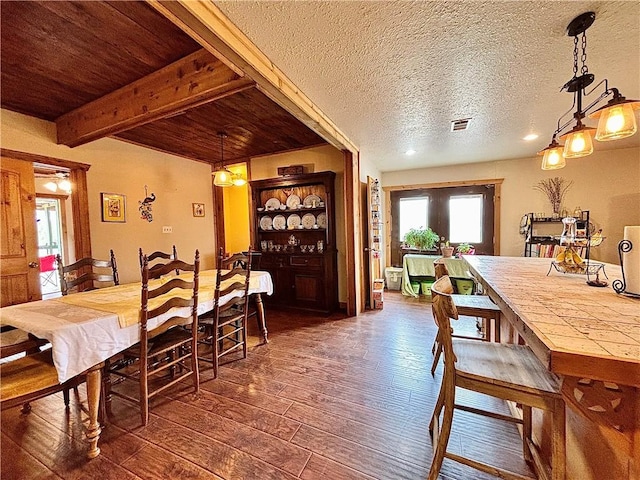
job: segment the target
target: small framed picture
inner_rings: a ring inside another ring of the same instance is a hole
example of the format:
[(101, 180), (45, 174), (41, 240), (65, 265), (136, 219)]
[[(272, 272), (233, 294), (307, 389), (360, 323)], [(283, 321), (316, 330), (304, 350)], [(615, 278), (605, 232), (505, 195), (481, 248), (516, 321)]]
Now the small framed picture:
[(101, 193), (102, 217), (102, 222), (126, 223), (126, 199), (125, 195), (109, 193)]
[(204, 217), (205, 215), (205, 205), (202, 203), (192, 203), (193, 216), (196, 217)]

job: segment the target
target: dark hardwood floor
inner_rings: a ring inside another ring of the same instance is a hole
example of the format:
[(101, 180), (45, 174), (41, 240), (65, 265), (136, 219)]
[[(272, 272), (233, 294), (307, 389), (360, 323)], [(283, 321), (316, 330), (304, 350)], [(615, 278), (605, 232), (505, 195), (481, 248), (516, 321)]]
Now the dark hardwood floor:
[[(441, 365), (434, 378), (430, 375), (431, 347), (436, 330), (428, 303), (403, 299), (399, 292), (385, 292), (384, 310), (368, 312), (356, 318), (330, 317), (305, 317), (299, 314), (267, 311), (271, 343), (259, 346), (257, 330), (251, 321), (249, 358), (223, 366), (219, 379), (213, 381), (210, 366), (203, 366), (201, 392), (196, 399), (187, 383), (152, 401), (150, 423), (142, 429), (137, 407), (114, 397), (110, 422), (100, 438), (101, 456), (87, 461), (83, 430), (88, 417), (81, 407), (86, 402), (83, 387), (67, 413), (60, 394), (33, 402), (31, 414), (23, 415), (18, 408), (1, 412), (1, 479), (6, 480), (21, 479), (250, 479), (354, 480), (359, 479), (425, 479), (433, 456), (427, 428), (441, 378)], [(517, 429), (510, 424), (457, 411), (450, 442), (453, 449), (528, 475), (530, 471), (521, 456), (521, 443)], [(494, 478), (445, 459), (441, 477), (450, 480), (469, 480)], [(507, 405), (494, 399), (460, 391), (459, 401), (507, 413)]]

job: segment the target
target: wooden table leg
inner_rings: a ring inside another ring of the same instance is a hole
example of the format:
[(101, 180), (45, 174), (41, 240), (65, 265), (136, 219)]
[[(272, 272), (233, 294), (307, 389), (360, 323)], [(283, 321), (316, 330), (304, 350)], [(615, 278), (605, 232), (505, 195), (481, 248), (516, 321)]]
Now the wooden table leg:
[(261, 331), (263, 338), (265, 344), (268, 343), (268, 330), (267, 332), (265, 313), (263, 303), (260, 292), (255, 295), (257, 314), (256, 316), (258, 324), (258, 329)]
[(89, 459), (97, 457), (100, 453), (100, 449), (97, 445), (101, 431), (101, 428), (98, 419), (99, 406), (100, 402), (101, 380), (101, 369), (103, 365), (99, 364), (91, 368), (87, 373), (86, 380), (89, 417), (89, 423), (87, 433), (87, 439), (89, 443), (89, 450), (87, 455)]

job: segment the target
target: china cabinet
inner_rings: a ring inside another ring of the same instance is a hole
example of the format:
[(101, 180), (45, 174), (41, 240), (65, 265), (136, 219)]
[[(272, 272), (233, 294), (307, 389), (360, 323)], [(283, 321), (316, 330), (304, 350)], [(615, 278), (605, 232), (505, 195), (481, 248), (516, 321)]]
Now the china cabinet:
[(322, 172), (287, 176), (250, 182), (251, 190), (251, 216), (253, 247), (262, 252), (259, 268), (271, 273), (274, 284), (274, 294), (264, 299), (268, 304), (282, 307), (331, 313), (338, 305), (337, 276), (337, 251), (335, 237), (335, 197), (334, 192), (335, 172)]

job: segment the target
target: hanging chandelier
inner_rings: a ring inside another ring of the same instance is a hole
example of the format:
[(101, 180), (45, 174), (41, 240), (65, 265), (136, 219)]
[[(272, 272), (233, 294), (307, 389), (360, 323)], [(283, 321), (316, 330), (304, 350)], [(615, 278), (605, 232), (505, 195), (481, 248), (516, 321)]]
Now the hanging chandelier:
[[(637, 130), (634, 110), (640, 109), (640, 100), (628, 100), (615, 88), (609, 88), (607, 78), (603, 80), (587, 93), (586, 88), (594, 82), (595, 76), (588, 71), (586, 49), (587, 45), (586, 30), (593, 24), (596, 16), (594, 12), (586, 12), (573, 19), (567, 27), (567, 35), (574, 38), (573, 65), (573, 77), (560, 89), (574, 94), (573, 106), (558, 119), (558, 124), (550, 144), (537, 155), (543, 155), (542, 170), (552, 170), (562, 168), (566, 165), (566, 158), (577, 158), (589, 155), (593, 152), (593, 135), (597, 141), (607, 141), (625, 138), (635, 134)], [(605, 89), (598, 97), (584, 108), (583, 100), (601, 86)], [(599, 119), (597, 130), (586, 125), (581, 121), (586, 117)], [(608, 103), (592, 112), (608, 96), (612, 96)], [(561, 124), (569, 113), (573, 113), (570, 119)], [(565, 144), (558, 143), (558, 138)], [(573, 124), (572, 128), (566, 131)]]
[(223, 147), (224, 138), (228, 138), (226, 132), (219, 132), (217, 134), (220, 138), (220, 145), (221, 151), (220, 155), (221, 161), (221, 166), (213, 173), (214, 177), (214, 185), (219, 187), (240, 186), (245, 185), (247, 182), (245, 178), (240, 174), (231, 172), (224, 164), (224, 145)]
[(214, 186), (225, 187), (232, 186), (233, 184), (232, 177), (233, 179), (233, 173), (226, 168), (224, 164), (224, 144), (223, 146), (224, 139), (228, 135), (224, 132), (219, 132), (217, 134), (220, 138), (220, 150), (221, 166), (214, 173)]

